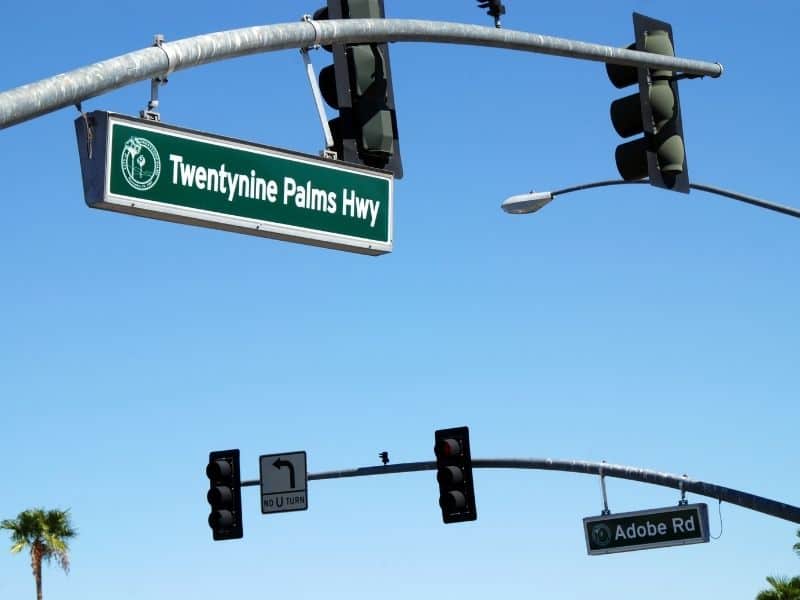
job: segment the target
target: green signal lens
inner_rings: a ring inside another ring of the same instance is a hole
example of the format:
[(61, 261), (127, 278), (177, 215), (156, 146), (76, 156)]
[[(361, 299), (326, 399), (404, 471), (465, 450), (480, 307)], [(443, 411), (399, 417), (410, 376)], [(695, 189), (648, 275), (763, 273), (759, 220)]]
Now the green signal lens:
[(674, 175), (682, 173), (685, 154), (684, 146), (682, 138), (678, 135), (672, 135), (659, 145), (656, 152), (659, 168), (663, 173)]

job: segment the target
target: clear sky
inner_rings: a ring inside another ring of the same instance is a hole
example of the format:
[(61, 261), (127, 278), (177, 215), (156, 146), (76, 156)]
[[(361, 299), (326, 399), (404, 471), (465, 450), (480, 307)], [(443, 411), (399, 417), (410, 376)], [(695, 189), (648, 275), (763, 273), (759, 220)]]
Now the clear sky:
[[(613, 89), (600, 63), (475, 47), (398, 42), (390, 47), (405, 177), (396, 184), (395, 251), (371, 257), (91, 210), (84, 205), (71, 107), (0, 132), (3, 232), (0, 236), (0, 400), (4, 462), (0, 519), (34, 506), (70, 508), (78, 530), (69, 576), (50, 566), (44, 574), (45, 597), (64, 600), (250, 597), (279, 598), (422, 598), (451, 591), (463, 600), (507, 596), (611, 599), (753, 598), (769, 574), (797, 574), (800, 563), (791, 551), (796, 525), (723, 503), (721, 538), (702, 545), (587, 557), (581, 519), (602, 510), (598, 477), (537, 471), (477, 470), (478, 521), (443, 526), (434, 472), (310, 482), (308, 512), (262, 516), (257, 488), (244, 489), (244, 540), (212, 543), (207, 518), (205, 466), (209, 450), (241, 448), (245, 478), (258, 478), (258, 455), (306, 449), (311, 472), (378, 464), (378, 451), (388, 450), (393, 463), (432, 459), (433, 431), (442, 427), (470, 425), (473, 457), (544, 457), (600, 460), (673, 472), (799, 505), (797, 388), (800, 221), (698, 191), (687, 196), (644, 186), (595, 190), (560, 198), (535, 215), (505, 215), (499, 205), (508, 195), (615, 177), (614, 149), (620, 141), (608, 120), (608, 103), (628, 92)], [(633, 10), (673, 23), (679, 56), (724, 63), (724, 77), (680, 83), (690, 179), (797, 206), (797, 5), (793, 2), (507, 1), (506, 28), (618, 46), (631, 43)], [(4, 90), (148, 46), (157, 32), (170, 40), (245, 26), (296, 21), (320, 6), (313, 2), (46, 2), (10, 4), (2, 16), (0, 89)], [(161, 95), (164, 122), (314, 154), (322, 147), (322, 135), (298, 51), (281, 51), (174, 73)], [(385, 0), (388, 16), (493, 25), (471, 0)], [(680, 499), (675, 490), (609, 479), (609, 505), (614, 513), (673, 505)], [(28, 558), (9, 555), (7, 537), (0, 538), (0, 598), (14, 600), (35, 594)], [(84, 109), (138, 114), (150, 95), (144, 82), (85, 102)], [(713, 536), (721, 533), (716, 503), (708, 498)], [(317, 71), (331, 59), (320, 50), (311, 54)]]

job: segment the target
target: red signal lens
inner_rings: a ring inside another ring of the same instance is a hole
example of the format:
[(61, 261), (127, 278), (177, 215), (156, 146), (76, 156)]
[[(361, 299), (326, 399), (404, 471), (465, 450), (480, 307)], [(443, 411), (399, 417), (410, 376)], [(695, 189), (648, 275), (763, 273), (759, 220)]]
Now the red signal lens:
[(442, 457), (449, 457), (461, 455), (461, 446), (458, 440), (450, 438), (441, 439), (435, 450), (436, 455)]

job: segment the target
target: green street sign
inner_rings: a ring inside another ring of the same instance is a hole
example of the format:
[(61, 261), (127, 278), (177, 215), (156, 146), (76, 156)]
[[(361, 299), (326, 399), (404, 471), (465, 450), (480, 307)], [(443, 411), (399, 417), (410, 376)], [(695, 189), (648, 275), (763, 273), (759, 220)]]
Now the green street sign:
[(390, 173), (210, 134), (102, 111), (97, 111), (75, 120), (86, 203), (91, 207), (164, 220), (374, 255), (392, 251), (393, 219), (393, 178)]
[(708, 542), (709, 538), (708, 523), (708, 511), (706, 503), (697, 503), (664, 508), (583, 518), (588, 555), (594, 555)]

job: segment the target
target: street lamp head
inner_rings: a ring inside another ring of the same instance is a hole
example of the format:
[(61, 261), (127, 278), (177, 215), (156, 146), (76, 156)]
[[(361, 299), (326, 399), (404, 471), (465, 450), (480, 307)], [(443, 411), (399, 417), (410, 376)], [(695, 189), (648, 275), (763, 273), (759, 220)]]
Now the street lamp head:
[(533, 192), (515, 195), (508, 198), (503, 202), (501, 206), (504, 211), (513, 214), (524, 214), (536, 212), (551, 201), (554, 197), (552, 192)]

